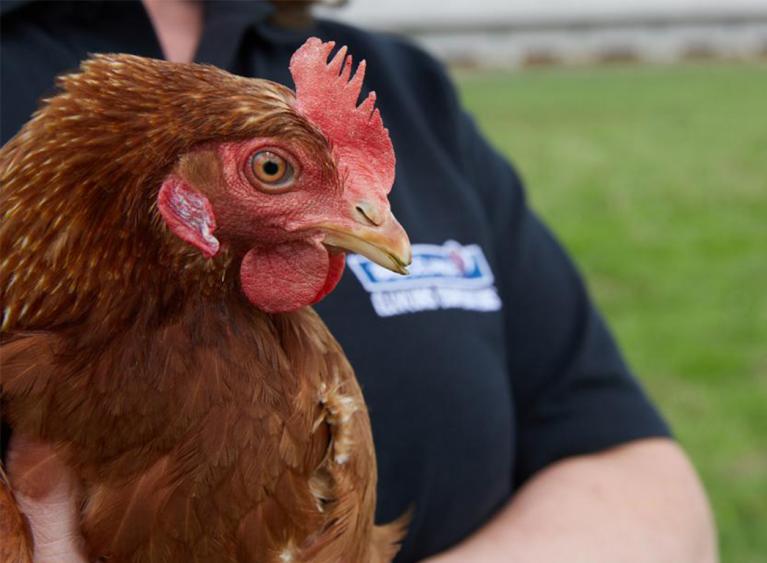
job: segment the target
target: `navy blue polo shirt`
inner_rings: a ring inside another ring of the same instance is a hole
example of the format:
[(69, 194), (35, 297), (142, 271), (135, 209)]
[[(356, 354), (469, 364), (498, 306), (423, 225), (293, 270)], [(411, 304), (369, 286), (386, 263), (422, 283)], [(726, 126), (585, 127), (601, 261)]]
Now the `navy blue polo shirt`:
[[(349, 256), (347, 270), (336, 291), (316, 307), (342, 345), (354, 367), (369, 407), (379, 464), (378, 521), (389, 521), (414, 505), (414, 518), (398, 562), (412, 562), (450, 547), (481, 527), (533, 473), (564, 457), (593, 452), (638, 438), (667, 435), (667, 428), (630, 373), (568, 256), (527, 205), (521, 180), (509, 163), (491, 148), (463, 109), (443, 68), (422, 51), (400, 38), (367, 32), (331, 21), (319, 21), (303, 31), (278, 30), (267, 23), (268, 5), (262, 2), (212, 2), (205, 4), (205, 31), (195, 60), (217, 65), (234, 73), (271, 79), (292, 86), (287, 64), (292, 53), (309, 35), (347, 45), (356, 60), (368, 59), (365, 90), (376, 90), (383, 119), (391, 134), (397, 157), (396, 183), (391, 195), (393, 211), (409, 233), (415, 251), (411, 277), (395, 277), (360, 256)], [(22, 2), (5, 0), (2, 5), (2, 143), (6, 142), (32, 114), (40, 98), (52, 92), (53, 78), (76, 67), (91, 52), (122, 52), (161, 58), (161, 49), (141, 2)]]

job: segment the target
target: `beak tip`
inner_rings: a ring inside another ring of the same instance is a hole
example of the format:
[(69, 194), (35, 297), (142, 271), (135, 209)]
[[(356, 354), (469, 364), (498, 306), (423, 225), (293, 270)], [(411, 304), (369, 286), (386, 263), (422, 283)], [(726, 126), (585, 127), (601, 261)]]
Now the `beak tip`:
[(402, 275), (406, 276), (410, 274), (408, 268), (412, 263), (412, 250), (408, 243), (407, 251), (402, 254), (403, 258), (397, 257), (395, 260), (397, 264), (397, 272)]

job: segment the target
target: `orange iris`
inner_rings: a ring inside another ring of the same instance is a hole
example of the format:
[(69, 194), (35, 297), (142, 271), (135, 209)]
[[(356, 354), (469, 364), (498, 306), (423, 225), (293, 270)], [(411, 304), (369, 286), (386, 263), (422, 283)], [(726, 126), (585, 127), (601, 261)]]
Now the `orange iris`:
[(251, 162), (252, 170), (256, 178), (261, 182), (268, 185), (279, 185), (289, 180), (292, 173), (292, 168), (285, 158), (271, 151), (265, 150), (256, 153), (252, 158)]

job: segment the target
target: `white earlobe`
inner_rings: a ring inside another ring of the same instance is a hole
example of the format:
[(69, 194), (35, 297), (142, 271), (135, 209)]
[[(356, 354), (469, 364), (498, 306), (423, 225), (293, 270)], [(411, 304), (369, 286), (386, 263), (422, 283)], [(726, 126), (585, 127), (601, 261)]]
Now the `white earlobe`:
[(220, 243), (213, 233), (216, 228), (216, 223), (211, 204), (206, 197), (188, 185), (185, 181), (172, 173), (164, 182), (158, 194), (157, 201), (160, 213), (170, 230), (181, 239), (199, 249), (206, 257), (210, 258), (216, 255), (220, 247)]

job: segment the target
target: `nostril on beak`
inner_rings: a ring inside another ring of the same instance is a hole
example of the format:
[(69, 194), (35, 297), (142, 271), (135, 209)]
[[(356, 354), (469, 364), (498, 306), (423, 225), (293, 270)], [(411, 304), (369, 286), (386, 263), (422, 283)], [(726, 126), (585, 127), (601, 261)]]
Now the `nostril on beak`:
[(367, 202), (358, 203), (355, 208), (356, 213), (360, 216), (361, 220), (360, 222), (373, 226), (379, 226), (383, 224), (384, 220), (379, 211)]

